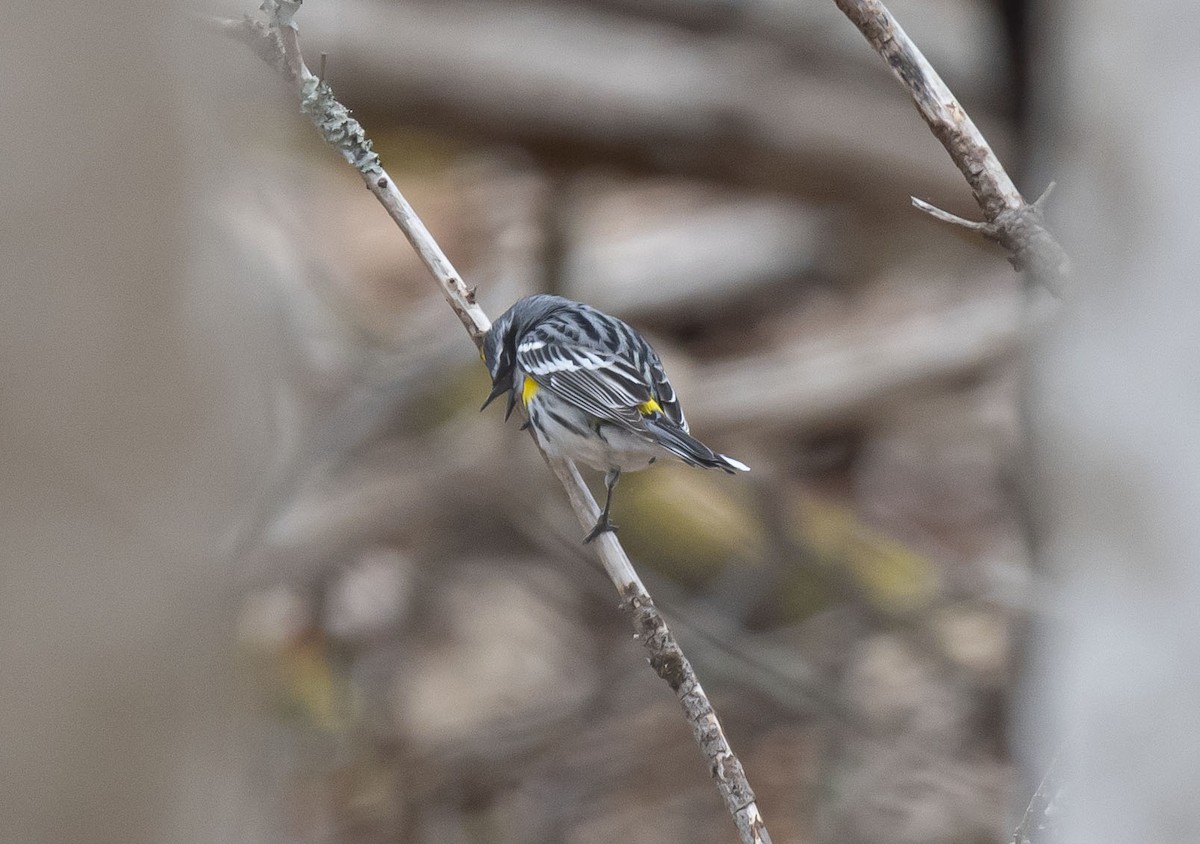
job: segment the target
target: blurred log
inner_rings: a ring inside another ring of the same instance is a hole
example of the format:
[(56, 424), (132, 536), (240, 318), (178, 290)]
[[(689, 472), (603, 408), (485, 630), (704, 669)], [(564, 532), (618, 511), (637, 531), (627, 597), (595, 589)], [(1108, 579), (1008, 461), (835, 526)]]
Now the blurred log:
[(826, 423), (876, 405), (897, 392), (929, 382), (962, 375), (1004, 358), (1016, 349), (1022, 337), (1022, 300), (1016, 291), (980, 294), (968, 300), (885, 324), (835, 325), (823, 337), (810, 337), (785, 348), (754, 357), (713, 364), (684, 375), (704, 389), (679, 389), (688, 399), (688, 417), (698, 429), (743, 427), (749, 424), (765, 427), (796, 427)]
[[(366, 547), (403, 537), (436, 521), (440, 513), (453, 513), (460, 522), (479, 510), (486, 514), (501, 472), (493, 456), (504, 452), (506, 438), (522, 442), (494, 418), (471, 411), (418, 438), (389, 440), (365, 450), (354, 459), (318, 475), (300, 489), (289, 490), (284, 507), (270, 513), (261, 529), (261, 539), (243, 559), (241, 576), (247, 583), (268, 582), (281, 576), (300, 581), (317, 573), (330, 561)], [(503, 464), (507, 482), (513, 481), (512, 464)]]
[[(602, 8), (673, 24), (704, 32), (717, 32), (731, 37), (750, 36), (785, 48), (810, 64), (831, 65), (850, 64), (857, 76), (864, 69), (884, 71), (870, 53), (861, 49), (859, 38), (829, 3), (808, 3), (791, 0), (573, 0), (579, 5)], [(1004, 82), (1007, 69), (1002, 50), (1001, 26), (995, 5), (981, 0), (902, 0), (888, 4), (918, 41), (933, 64), (961, 94), (990, 102), (1008, 87)]]
[[(363, 0), (348, 0), (333, 7), (322, 3), (305, 10), (309, 45), (331, 55), (330, 73), (350, 106), (390, 113), (403, 124), (481, 136), (491, 142), (518, 142), (551, 164), (574, 164), (584, 160), (827, 196), (856, 192), (867, 202), (893, 204), (909, 194), (963, 198), (962, 211), (970, 207), (956, 171), (935, 146), (900, 92), (852, 81), (821, 79), (798, 67), (776, 48), (744, 39), (705, 36), (662, 25), (568, 7), (453, 0), (431, 4), (385, 4)], [(1002, 148), (1004, 131), (988, 126), (989, 135)]]
[(661, 191), (647, 198), (645, 190), (630, 196), (629, 191), (601, 201), (578, 221), (563, 275), (564, 294), (633, 319), (648, 312), (678, 311), (680, 303), (686, 301), (689, 316), (703, 315), (776, 284), (786, 283), (813, 272), (830, 242), (821, 215), (803, 203), (764, 197), (713, 200), (712, 193), (685, 189)]

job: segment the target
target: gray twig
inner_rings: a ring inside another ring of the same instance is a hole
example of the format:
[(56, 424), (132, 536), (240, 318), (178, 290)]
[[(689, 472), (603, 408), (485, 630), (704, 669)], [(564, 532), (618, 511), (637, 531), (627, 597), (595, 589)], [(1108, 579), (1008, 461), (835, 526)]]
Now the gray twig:
[[(262, 6), (268, 23), (251, 20), (220, 22), (220, 29), (242, 40), (295, 85), (302, 112), (308, 115), (325, 140), (359, 171), (365, 183), (394, 220), (441, 287), (442, 293), (478, 348), (491, 323), (443, 251), (382, 166), (362, 126), (333, 95), (331, 87), (308, 71), (300, 51), (297, 28), (292, 19), (301, 0), (265, 0)], [(658, 675), (668, 682), (680, 702), (741, 836), (745, 844), (769, 844), (771, 840), (740, 762), (732, 752), (710, 702), (614, 533), (601, 534), (592, 544), (622, 598), (621, 609), (628, 616)], [(601, 511), (573, 463), (542, 455), (563, 485), (582, 526), (591, 527)]]
[(1048, 844), (1055, 839), (1057, 815), (1059, 810), (1055, 804), (1061, 790), (1058, 778), (1059, 757), (1056, 755), (1051, 761), (1022, 818), (1013, 835), (1012, 844)]
[(975, 231), (988, 235), (990, 228), (989, 223), (968, 220), (937, 207), (914, 196), (910, 199), (914, 206), (937, 219)]
[(875, 50), (886, 60), (894, 76), (907, 88), (922, 116), (968, 182), (986, 221), (977, 223), (964, 220), (914, 198), (914, 205), (939, 219), (977, 231), (1004, 247), (1014, 268), (1027, 271), (1032, 280), (1052, 290), (1061, 290), (1070, 271), (1069, 257), (1046, 228), (1043, 214), (1044, 196), (1032, 205), (1026, 202), (980, 131), (931, 65), (880, 0), (835, 0), (836, 5), (860, 30)]

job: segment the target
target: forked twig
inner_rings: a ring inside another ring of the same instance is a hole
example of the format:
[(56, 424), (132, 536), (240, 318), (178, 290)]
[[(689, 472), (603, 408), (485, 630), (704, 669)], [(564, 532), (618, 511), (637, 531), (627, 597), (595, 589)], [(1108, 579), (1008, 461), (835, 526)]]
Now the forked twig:
[(985, 218), (983, 222), (970, 222), (913, 197), (913, 205), (941, 220), (973, 230), (1002, 245), (1015, 269), (1027, 271), (1031, 279), (1053, 291), (1061, 290), (1071, 269), (1068, 256), (1044, 225), (1043, 207), (1050, 188), (1033, 204), (1026, 202), (980, 131), (935, 70), (880, 0), (834, 0), (839, 9), (855, 24), (909, 92), (922, 116), (966, 179)]

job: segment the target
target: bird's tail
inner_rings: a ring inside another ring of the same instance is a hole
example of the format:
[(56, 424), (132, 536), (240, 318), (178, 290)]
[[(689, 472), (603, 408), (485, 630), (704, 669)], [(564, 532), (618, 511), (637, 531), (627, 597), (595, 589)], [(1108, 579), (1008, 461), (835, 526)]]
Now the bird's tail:
[(737, 471), (749, 471), (749, 467), (739, 461), (722, 454), (715, 452), (668, 419), (659, 414), (644, 419), (648, 430), (659, 444), (682, 459), (686, 464), (706, 468), (719, 468), (729, 473)]

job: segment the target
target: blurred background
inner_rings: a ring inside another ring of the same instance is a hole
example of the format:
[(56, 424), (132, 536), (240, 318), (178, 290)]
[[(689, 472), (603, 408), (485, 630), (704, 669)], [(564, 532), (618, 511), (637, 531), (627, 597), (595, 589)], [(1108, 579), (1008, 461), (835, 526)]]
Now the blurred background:
[[(910, 195), (977, 219), (968, 187), (868, 44), (828, 0), (309, 0), (297, 18), (308, 58), (364, 123), (389, 171), (493, 317), (529, 292), (554, 291), (624, 317), (655, 343), (699, 438), (754, 467), (738, 478), (670, 465), (622, 478), (614, 513), (621, 537), (714, 701), (776, 842), (1007, 842), (1064, 735), (1073, 783), (1076, 840), (1195, 840), (1196, 593), (1197, 420), (1192, 149), (1198, 114), (1186, 24), (1108, 0), (1039, 6), (1018, 0), (896, 0), (888, 5), (962, 101), (1030, 200), (1058, 178), (1054, 219), (1079, 262), (1076, 286), (1057, 301), (1024, 287), (999, 250), (913, 210)], [(0, 812), (15, 841), (476, 842), (732, 842), (736, 835), (671, 694), (648, 668), (560, 490), (527, 437), (481, 403), (490, 386), (476, 354), (433, 282), (354, 172), (316, 138), (281, 80), (249, 51), (188, 16), (254, 12), (232, 1), (201, 8), (133, 0), (120, 6), (14, 6), (1, 54), (4, 307), (0, 309), (5, 545), (0, 594)]]

